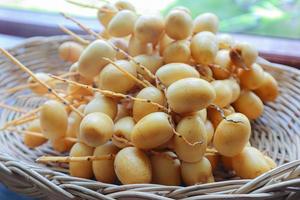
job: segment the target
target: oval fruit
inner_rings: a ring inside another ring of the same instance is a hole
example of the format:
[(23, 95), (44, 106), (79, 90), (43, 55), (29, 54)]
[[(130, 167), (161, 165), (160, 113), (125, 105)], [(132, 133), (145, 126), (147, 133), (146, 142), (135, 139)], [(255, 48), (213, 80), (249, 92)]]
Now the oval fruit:
[(200, 161), (194, 163), (190, 163), (182, 162), (181, 167), (181, 171), (183, 182), (187, 185), (192, 185), (202, 183), (207, 183), (214, 182), (214, 179), (212, 173), (212, 168), (210, 162), (207, 158), (203, 157)]
[[(89, 179), (93, 177), (92, 162), (93, 161), (84, 161), (76, 162), (78, 161), (74, 162), (70, 162), (69, 165), (69, 171), (71, 176), (82, 178), (86, 178)], [(94, 155), (93, 154), (94, 149), (82, 143), (77, 143), (71, 148), (70, 152), (70, 156), (75, 157), (90, 156)]]
[(131, 140), (134, 145), (138, 148), (143, 149), (152, 149), (157, 147), (167, 142), (174, 135), (172, 127), (169, 122), (167, 114), (162, 112), (155, 112), (147, 115), (138, 121), (133, 130), (131, 136)]
[(217, 127), (214, 134), (213, 143), (214, 146), (221, 155), (232, 157), (240, 153), (248, 143), (251, 133), (251, 126), (249, 121), (247, 117), (244, 115), (240, 113), (236, 113), (229, 115), (228, 115), (225, 120), (224, 118)]
[(156, 44), (162, 36), (164, 28), (164, 22), (161, 16), (155, 15), (141, 15), (136, 21), (134, 29), (134, 35), (143, 43), (149, 43)]
[[(43, 136), (36, 135), (30, 134), (25, 132), (23, 136), (23, 138), (24, 144), (30, 148), (35, 148), (47, 142), (47, 138), (46, 138)], [(37, 118), (36, 120), (32, 121), (29, 125), (26, 130), (28, 131), (40, 133), (41, 131), (40, 122)]]
[(198, 71), (193, 67), (187, 64), (181, 63), (172, 63), (164, 65), (157, 70), (156, 75), (162, 83), (164, 86), (169, 87), (170, 85), (176, 81), (186, 78), (194, 77), (195, 78), (199, 78), (200, 76)]
[(107, 97), (99, 93), (96, 93), (94, 99), (89, 102), (86, 106), (84, 110), (84, 114), (86, 115), (95, 112), (101, 112), (108, 115), (111, 119), (114, 119), (117, 113), (117, 102), (113, 99), (109, 97)]
[[(103, 68), (98, 77), (98, 79), (97, 83), (98, 87), (102, 89), (120, 93), (126, 93), (130, 90), (135, 86), (136, 82), (127, 76), (113, 65), (114, 64), (109, 64)], [(137, 76), (136, 68), (128, 61), (124, 60), (119, 60), (115, 62), (115, 64), (135, 77)]]
[(253, 90), (258, 88), (263, 84), (264, 80), (264, 72), (261, 66), (255, 63), (254, 63), (249, 70), (242, 70), (239, 74), (240, 83), (242, 87), (246, 89)]
[(172, 110), (177, 113), (185, 113), (194, 112), (206, 108), (214, 100), (216, 95), (214, 90), (210, 83), (202, 79), (196, 78), (186, 78), (177, 81), (173, 83), (168, 87), (166, 95), (169, 104)]
[[(122, 118), (115, 122), (114, 131), (112, 139), (113, 144), (117, 146), (119, 148), (123, 148), (129, 146), (128, 142), (131, 140), (131, 134), (135, 125), (134, 119), (132, 117), (128, 116)], [(117, 139), (120, 138), (122, 139), (122, 141)], [(126, 141), (123, 141), (124, 140)]]
[(219, 21), (218, 17), (215, 14), (211, 13), (204, 13), (202, 14), (197, 16), (194, 21), (193, 24), (193, 32), (196, 33), (202, 32), (204, 31), (208, 31), (214, 33), (215, 33), (218, 31)]
[(251, 120), (257, 119), (258, 117), (262, 115), (263, 111), (263, 104), (259, 97), (254, 93), (252, 91), (248, 91), (244, 90), (245, 91), (242, 91), (239, 97), (233, 104), (234, 109), (238, 112), (242, 113), (248, 117)]
[(130, 35), (133, 31), (135, 22), (137, 18), (136, 14), (132, 11), (128, 10), (121, 10), (114, 15), (108, 24), (108, 25), (107, 29), (109, 34), (114, 37), (124, 37)]
[[(132, 115), (135, 121), (137, 122), (142, 118), (147, 115), (154, 112), (158, 112), (159, 110), (159, 108), (147, 102), (134, 101), (133, 106)], [(159, 104), (162, 105), (164, 105), (165, 99), (164, 100), (164, 95), (161, 90), (160, 90), (155, 87), (146, 87), (139, 92), (136, 97), (142, 99), (146, 99)]]
[(83, 51), (78, 61), (78, 70), (80, 74), (81, 75), (86, 78), (91, 79), (98, 75), (105, 65), (106, 66), (109, 62), (105, 60), (102, 58), (105, 57), (113, 60), (115, 58), (116, 54), (115, 50), (112, 48), (110, 44), (105, 41), (101, 40), (95, 40), (86, 47)]
[(43, 135), (47, 138), (50, 139), (56, 139), (64, 137), (66, 133), (68, 125), (68, 115), (65, 106), (61, 103), (55, 100), (47, 100), (42, 106), (40, 113), (40, 123)]
[(266, 72), (264, 72), (264, 79), (262, 85), (261, 85), (256, 89), (254, 91), (259, 98), (264, 102), (270, 101), (274, 101), (277, 97), (279, 92), (278, 85), (277, 81), (276, 81), (272, 75)]
[(218, 51), (218, 45), (216, 37), (213, 33), (205, 31), (203, 32), (198, 33), (192, 37), (191, 44), (190, 49), (191, 47), (191, 52), (192, 56), (196, 62), (200, 64), (207, 65), (213, 63), (213, 62)]
[(152, 182), (157, 184), (168, 185), (180, 185), (181, 181), (180, 162), (177, 158), (176, 154), (170, 151), (165, 151), (167, 152), (159, 152), (158, 154), (154, 154), (150, 156), (150, 158), (152, 169)]
[(181, 41), (175, 41), (166, 46), (164, 51), (163, 52), (163, 57), (164, 63), (190, 63), (191, 53), (190, 49), (190, 45), (189, 41), (183, 40), (179, 40)]
[(114, 124), (113, 123), (113, 122), (109, 116), (103, 113), (99, 112), (95, 112), (87, 115), (82, 119), (80, 126), (80, 140), (89, 145), (89, 146), (96, 147), (107, 142), (112, 137)]
[(151, 163), (149, 159), (144, 152), (135, 147), (127, 147), (119, 151), (115, 158), (114, 167), (116, 174), (118, 178), (121, 182), (123, 184), (131, 184), (146, 183), (150, 183), (152, 179)]
[(270, 170), (271, 170), (271, 168), (264, 156), (260, 151), (253, 147), (246, 147), (241, 153), (237, 155), (232, 158), (232, 162), (233, 168), (237, 175), (238, 176), (245, 179), (252, 179)]
[(185, 39), (191, 35), (193, 27), (193, 22), (192, 18), (189, 13), (179, 9), (174, 9), (168, 13), (165, 19), (165, 31), (167, 35), (171, 38), (175, 40), (181, 40)]
[[(105, 159), (103, 160), (95, 160), (92, 162), (92, 166), (93, 172), (97, 181), (100, 181), (106, 183), (113, 183), (117, 180), (116, 175), (114, 169), (114, 159)], [(115, 155), (117, 154), (119, 150), (113, 143), (109, 142), (103, 145), (96, 147), (94, 151), (93, 156), (108, 156)]]
[[(182, 119), (178, 124), (176, 128), (176, 130), (181, 136), (181, 137), (177, 135), (174, 136), (174, 149), (180, 160), (187, 162), (196, 162), (200, 160), (204, 155), (207, 145), (207, 135), (205, 125), (201, 118), (196, 115), (192, 116), (188, 116)], [(189, 144), (186, 142), (188, 140)]]

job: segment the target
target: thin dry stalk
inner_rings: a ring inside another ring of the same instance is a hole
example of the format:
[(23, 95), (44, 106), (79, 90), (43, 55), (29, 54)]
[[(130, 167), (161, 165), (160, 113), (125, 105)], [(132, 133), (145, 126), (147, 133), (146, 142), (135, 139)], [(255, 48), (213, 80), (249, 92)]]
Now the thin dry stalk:
[(80, 116), (83, 117), (84, 115), (72, 105), (64, 98), (60, 95), (46, 83), (38, 79), (34, 73), (29, 69), (25, 66), (8, 52), (2, 48), (0, 48), (0, 51), (15, 64), (20, 68), (27, 73), (37, 82), (41, 85), (47, 88), (50, 93), (52, 93), (52, 94), (66, 105), (68, 106)]
[(65, 156), (67, 157), (59, 156), (43, 156), (37, 159), (36, 162), (43, 163), (53, 162), (60, 163), (78, 162), (89, 161), (95, 161), (106, 160), (110, 160), (114, 159), (115, 155), (113, 154), (107, 154), (109, 155), (97, 156), (85, 156), (79, 157)]
[(28, 111), (26, 111), (22, 108), (17, 107), (8, 105), (4, 103), (1, 103), (0, 101), (0, 107), (5, 109), (13, 111), (22, 113), (26, 113)]
[(22, 122), (28, 118), (31, 119), (32, 116), (36, 117), (35, 114), (39, 112), (41, 109), (41, 107), (39, 107), (35, 109), (30, 111), (18, 118), (8, 122), (5, 124), (4, 125), (0, 130), (4, 130), (9, 127), (12, 126), (19, 124), (21, 122)]
[(59, 25), (60, 29), (65, 33), (73, 37), (75, 41), (76, 41), (84, 45), (87, 45), (91, 42), (87, 40), (86, 40), (75, 33), (68, 29), (64, 26), (63, 25)]
[(69, 79), (64, 79), (54, 75), (49, 75), (52, 77), (63, 82), (67, 82), (67, 83), (75, 85), (79, 87), (85, 88), (95, 92), (98, 92), (104, 95), (104, 96), (115, 97), (127, 99), (130, 99), (134, 101), (138, 101), (142, 102), (149, 103), (157, 107), (165, 112), (167, 111), (167, 108), (161, 105), (150, 100), (133, 97), (129, 95), (126, 95), (121, 93), (117, 93), (107, 90), (103, 90), (96, 88), (91, 87), (91, 86), (75, 82), (76, 81), (67, 80)]

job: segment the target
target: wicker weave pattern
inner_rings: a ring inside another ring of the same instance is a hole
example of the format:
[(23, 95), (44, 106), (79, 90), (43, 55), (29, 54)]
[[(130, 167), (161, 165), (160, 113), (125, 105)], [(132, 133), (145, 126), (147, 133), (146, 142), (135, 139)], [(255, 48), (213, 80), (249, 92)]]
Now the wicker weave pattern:
[[(0, 132), (0, 181), (16, 192), (38, 198), (65, 199), (74, 199), (78, 198), (89, 199), (178, 199), (185, 198), (190, 200), (195, 199), (287, 199), (300, 199), (300, 97), (300, 71), (284, 66), (278, 65), (278, 67), (268, 69), (279, 82), (280, 90), (280, 95), (276, 102), (267, 104), (263, 116), (253, 124), (253, 131), (251, 143), (277, 160), (279, 167), (253, 180), (232, 180), (186, 187), (176, 186), (165, 186), (152, 184), (118, 185), (106, 184), (91, 180), (75, 178), (65, 174), (66, 170), (63, 165), (58, 166), (52, 165), (40, 165), (33, 162), (37, 157), (45, 154), (58, 155), (46, 144), (32, 151), (24, 145), (19, 134), (7, 131)], [(60, 43), (71, 38), (63, 36), (46, 38), (33, 38), (9, 51), (21, 61), (21, 62), (34, 71), (55, 72), (66, 70), (67, 65), (60, 60), (57, 55), (57, 48)], [(1, 55), (0, 60), (0, 86), (1, 90), (21, 84), (29, 77)], [(31, 109), (45, 101), (39, 97), (26, 98), (20, 95), (29, 94), (29, 91), (23, 91), (12, 94), (1, 94), (1, 101), (24, 108)], [(21, 115), (13, 111), (1, 110), (0, 127), (6, 122)]]

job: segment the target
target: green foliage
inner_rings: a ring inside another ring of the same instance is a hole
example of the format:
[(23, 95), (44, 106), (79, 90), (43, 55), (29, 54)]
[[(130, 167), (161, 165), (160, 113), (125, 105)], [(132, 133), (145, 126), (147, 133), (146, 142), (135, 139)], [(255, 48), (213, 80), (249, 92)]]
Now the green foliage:
[(232, 17), (235, 16), (240, 15), (244, 13), (243, 9), (237, 5), (233, 4), (233, 0), (179, 0), (175, 1), (166, 8), (163, 12), (164, 15), (169, 12), (172, 8), (179, 6), (183, 6), (189, 8), (191, 11), (193, 17), (195, 17), (200, 14), (206, 12), (212, 12), (216, 14), (219, 17), (223, 19), (227, 19)]
[(240, 32), (250, 34), (254, 34), (270, 36), (288, 37), (291, 38), (300, 39), (300, 0), (291, 0), (287, 1), (281, 0), (176, 0), (164, 10), (161, 13), (166, 14), (169, 10), (177, 6), (184, 6), (190, 9), (194, 18), (199, 14), (206, 12), (213, 12), (221, 19), (220, 26), (220, 31), (227, 32)]

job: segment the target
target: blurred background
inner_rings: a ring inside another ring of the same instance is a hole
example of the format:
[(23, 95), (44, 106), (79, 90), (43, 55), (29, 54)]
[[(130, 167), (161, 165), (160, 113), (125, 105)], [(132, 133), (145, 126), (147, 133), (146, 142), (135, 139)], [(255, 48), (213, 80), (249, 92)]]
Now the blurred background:
[[(164, 15), (172, 8), (178, 6), (183, 6), (187, 7), (191, 10), (194, 17), (203, 12), (213, 12), (221, 19), (220, 26), (220, 31), (223, 32), (233, 33), (237, 40), (246, 40), (256, 45), (262, 56), (274, 62), (295, 66), (300, 66), (300, 58), (299, 54), (300, 50), (300, 0), (163, 0), (153, 0), (149, 1), (145, 0), (128, 0), (136, 6), (138, 12), (143, 14), (148, 13), (159, 12)], [(96, 30), (101, 30), (101, 26), (96, 19), (96, 9), (84, 8), (69, 3), (65, 0), (0, 0), (0, 46), (8, 47), (16, 44), (26, 37), (58, 35), (62, 33), (57, 25), (62, 23), (72, 30), (81, 33), (77, 27), (66, 20), (59, 14), (60, 11), (75, 16), (83, 22)], [(111, 0), (75, 0), (77, 1), (92, 5), (100, 5)]]
[[(204, 12), (214, 12), (220, 19), (220, 32), (233, 33), (237, 40), (245, 40), (256, 45), (261, 55), (271, 61), (296, 67), (300, 67), (300, 0), (163, 0), (128, 0), (136, 6), (138, 13), (148, 13), (159, 12), (164, 15), (172, 8), (178, 6), (184, 6), (190, 9), (194, 17)], [(66, 20), (58, 12), (64, 12), (76, 17), (81, 21), (96, 30), (101, 30), (101, 26), (96, 19), (96, 9), (84, 8), (71, 4), (64, 0), (0, 0), (0, 46), (8, 48), (13, 46), (21, 42), (26, 38), (36, 36), (46, 36), (63, 34), (57, 25), (62, 23), (75, 32), (82, 33), (77, 27)], [(2, 193), (0, 193), (0, 199), (23, 199), (19, 196), (17, 196), (2, 188)], [(93, 5), (100, 5), (106, 2), (99, 0), (76, 0)]]
[[(300, 0), (162, 0), (128, 0), (136, 6), (138, 12), (143, 14), (148, 13), (159, 12), (164, 15), (172, 8), (178, 6), (183, 6), (187, 7), (191, 10), (194, 17), (203, 12), (212, 12), (218, 15), (221, 20), (220, 25), (220, 31), (223, 32), (233, 33), (237, 40), (246, 40), (256, 45), (262, 56), (274, 62), (295, 66), (300, 66), (300, 30)], [(38, 36), (46, 36), (63, 34), (57, 25), (62, 23), (75, 32), (83, 33), (77, 27), (66, 20), (58, 12), (63, 12), (75, 16), (83, 22), (96, 30), (101, 30), (101, 26), (96, 19), (96, 9), (84, 8), (69, 3), (65, 0), (0, 0), (0, 46), (7, 47), (14, 45), (27, 37)], [(113, 0), (75, 0), (83, 3), (97, 6), (103, 4), (107, 1), (115, 1)]]

